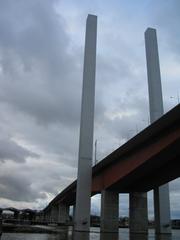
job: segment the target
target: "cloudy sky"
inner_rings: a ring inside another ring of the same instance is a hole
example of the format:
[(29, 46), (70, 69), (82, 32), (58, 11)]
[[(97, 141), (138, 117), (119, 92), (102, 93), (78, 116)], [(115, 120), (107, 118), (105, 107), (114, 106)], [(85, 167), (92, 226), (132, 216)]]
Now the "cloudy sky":
[[(98, 140), (97, 157), (99, 161), (110, 152), (125, 142), (148, 125), (148, 97), (144, 40), (144, 32), (147, 27), (153, 27), (157, 29), (165, 113), (178, 103), (178, 93), (180, 96), (180, 30), (179, 26), (180, 18), (179, 12), (180, 6), (180, 0), (160, 0), (114, 1), (95, 0), (87, 1), (79, 0), (75, 1), (71, 0), (64, 1), (56, 0), (33, 0), (29, 1), (19, 0), (0, 0), (0, 7), (0, 133), (0, 207), (12, 206), (20, 208), (28, 207), (38, 209), (44, 208), (53, 197), (76, 178), (77, 170), (81, 94), (85, 28), (87, 13), (98, 15), (97, 65), (96, 82), (96, 104), (94, 138)], [(178, 179), (170, 184), (171, 194), (171, 209), (172, 217), (180, 217), (180, 185)], [(127, 215), (127, 195), (120, 197), (120, 215)], [(98, 211), (100, 195), (92, 200), (92, 212)], [(149, 202), (150, 216), (152, 213), (152, 193), (150, 192)]]

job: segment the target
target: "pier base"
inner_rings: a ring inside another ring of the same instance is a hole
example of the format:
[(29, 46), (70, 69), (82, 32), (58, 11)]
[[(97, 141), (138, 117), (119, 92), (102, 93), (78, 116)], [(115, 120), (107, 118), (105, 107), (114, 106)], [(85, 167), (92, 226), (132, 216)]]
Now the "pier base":
[(69, 220), (69, 206), (65, 204), (61, 203), (59, 205), (58, 221), (58, 223), (62, 224), (66, 224)]
[(50, 211), (48, 211), (44, 213), (44, 221), (47, 223), (51, 221), (51, 217), (49, 216), (51, 216)]
[(2, 231), (2, 210), (0, 210), (0, 237), (1, 239)]
[(136, 234), (138, 233), (143, 234), (147, 234), (148, 232), (148, 222), (147, 203), (147, 193), (132, 192), (129, 196), (130, 196), (130, 202), (129, 200), (130, 208), (129, 217), (130, 233), (132, 234)]
[(76, 205), (74, 203), (73, 208), (72, 217), (73, 223), (75, 221), (75, 217)]
[(101, 232), (118, 232), (118, 226), (119, 208), (119, 193), (114, 191), (104, 190), (101, 193), (101, 219), (100, 228)]
[(18, 220), (19, 218), (19, 212), (14, 212), (14, 219)]
[(51, 220), (53, 223), (57, 223), (58, 221), (58, 205), (54, 205), (53, 207), (52, 205), (51, 214)]
[(169, 195), (169, 186), (170, 185), (166, 184), (164, 185), (163, 185), (154, 189), (154, 202), (155, 226), (155, 230), (156, 234), (171, 234), (171, 224), (170, 220)]

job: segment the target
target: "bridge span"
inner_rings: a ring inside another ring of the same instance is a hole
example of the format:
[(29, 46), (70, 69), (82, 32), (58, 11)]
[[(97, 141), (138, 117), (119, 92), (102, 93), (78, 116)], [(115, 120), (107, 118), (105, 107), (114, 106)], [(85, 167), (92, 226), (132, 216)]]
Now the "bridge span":
[[(103, 191), (114, 193), (114, 197), (110, 194), (111, 201), (106, 195), (106, 210), (103, 209), (103, 202), (101, 202), (101, 219), (102, 221), (101, 230), (105, 229), (113, 232), (117, 228), (118, 220), (118, 193), (137, 193), (138, 198), (138, 192), (146, 192), (180, 177), (180, 103), (178, 105), (142, 131), (123, 145), (114, 151), (92, 168), (92, 181), (91, 194), (92, 196), (98, 193), (103, 194)], [(43, 211), (44, 220), (65, 223), (69, 218), (69, 206), (75, 206), (76, 186), (76, 180), (54, 198)], [(140, 214), (143, 207), (140, 202), (138, 206), (134, 207), (139, 208), (139, 212)], [(133, 211), (133, 206), (130, 206), (130, 211)], [(108, 201), (109, 201), (109, 205), (107, 210)]]

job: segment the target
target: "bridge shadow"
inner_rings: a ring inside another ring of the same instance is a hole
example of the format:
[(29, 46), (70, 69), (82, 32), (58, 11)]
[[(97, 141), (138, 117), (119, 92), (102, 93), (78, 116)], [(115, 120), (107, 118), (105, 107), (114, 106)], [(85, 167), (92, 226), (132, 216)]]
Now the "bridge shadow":
[[(150, 231), (148, 235), (146, 234), (129, 234), (129, 232), (127, 231), (116, 233), (101, 233), (97, 230), (98, 231), (84, 232), (80, 232), (72, 231), (72, 229), (66, 228), (62, 230), (64, 231), (58, 232), (56, 236), (52, 237), (51, 233), (46, 239), (53, 240), (170, 240), (174, 239), (171, 235), (167, 234), (163, 235), (155, 235), (155, 234), (151, 232)], [(1, 240), (1, 236), (0, 238)]]
[(96, 235), (91, 235), (91, 233), (90, 233), (74, 232), (73, 234), (73, 238), (71, 239), (76, 240), (118, 240), (119, 238), (119, 234), (117, 233), (99, 233), (95, 236)]
[[(172, 240), (172, 235), (170, 234), (163, 234), (151, 236), (152, 235), (140, 234), (130, 234), (129, 239), (127, 240)], [(118, 239), (121, 240), (121, 238)], [(123, 237), (122, 240), (124, 240)]]
[(149, 236), (146, 234), (130, 234), (129, 239), (130, 240), (148, 240)]
[(89, 233), (75, 232), (73, 235), (72, 239), (75, 240), (172, 240), (172, 236), (170, 235), (158, 235), (152, 236), (144, 234), (131, 234), (128, 236), (126, 236), (126, 237), (118, 233), (99, 233), (96, 237), (94, 236), (91, 238)]
[(75, 240), (90, 240), (90, 236), (89, 232), (73, 232), (72, 239)]
[(114, 240), (118, 240), (119, 238), (119, 234), (117, 233), (101, 233), (100, 236), (100, 240), (110, 240), (110, 239)]
[(159, 234), (161, 235), (156, 235), (155, 240), (172, 240), (172, 235), (170, 234)]

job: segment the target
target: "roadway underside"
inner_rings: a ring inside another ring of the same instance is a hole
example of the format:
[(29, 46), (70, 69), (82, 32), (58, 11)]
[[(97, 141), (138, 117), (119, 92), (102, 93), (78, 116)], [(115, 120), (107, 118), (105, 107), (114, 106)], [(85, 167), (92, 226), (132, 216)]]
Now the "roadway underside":
[[(162, 117), (131, 139), (126, 143), (110, 154), (95, 166), (93, 167), (92, 186), (92, 190), (91, 194), (92, 196), (98, 193), (105, 189), (116, 191), (120, 193), (139, 192), (146, 192), (151, 190), (158, 186), (162, 185), (179, 177), (180, 177), (180, 104), (167, 113)], [(46, 208), (47, 211), (53, 205), (62, 202), (68, 205), (72, 205), (75, 203), (76, 189), (76, 181), (71, 184), (54, 198)]]
[(179, 177), (180, 177), (180, 140), (177, 140), (165, 149), (155, 156), (149, 159), (144, 163), (140, 166), (135, 169), (125, 177), (124, 178), (120, 180), (109, 188), (110, 189), (118, 191), (121, 193), (138, 192), (145, 192), (149, 191), (158, 186), (162, 185), (171, 181)]

